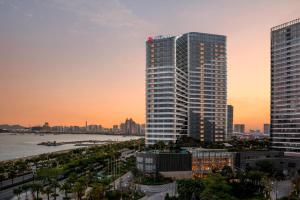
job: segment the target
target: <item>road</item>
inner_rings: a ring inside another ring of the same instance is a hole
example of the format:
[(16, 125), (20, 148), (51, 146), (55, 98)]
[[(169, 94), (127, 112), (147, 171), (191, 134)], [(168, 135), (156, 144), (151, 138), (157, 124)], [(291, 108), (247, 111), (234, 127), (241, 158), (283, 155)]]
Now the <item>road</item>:
[[(32, 179), (33, 178), (33, 174), (31, 173), (27, 174), (26, 174), (22, 176), (17, 177), (13, 179), (13, 185), (19, 184), (25, 181), (26, 182)], [(12, 181), (11, 179), (7, 179), (9, 180), (2, 181), (1, 187), (0, 189), (3, 188), (5, 188), (11, 185), (12, 185)]]
[(16, 186), (0, 191), (0, 199), (3, 200), (7, 200), (12, 199), (14, 195), (13, 190), (17, 188), (22, 186), (22, 184)]
[[(6, 189), (1, 189), (0, 192), (0, 199), (3, 200), (11, 199), (14, 196), (13, 191), (15, 189), (21, 186), (26, 183), (30, 182), (33, 178), (33, 174), (29, 173), (31, 174), (28, 174), (14, 178), (13, 181), (13, 185), (11, 180), (11, 179), (3, 181), (2, 183), (2, 187), (0, 188), (5, 188), (6, 186)], [(11, 187), (10, 188), (9, 186), (14, 185)], [(8, 186), (9, 188), (7, 188)]]

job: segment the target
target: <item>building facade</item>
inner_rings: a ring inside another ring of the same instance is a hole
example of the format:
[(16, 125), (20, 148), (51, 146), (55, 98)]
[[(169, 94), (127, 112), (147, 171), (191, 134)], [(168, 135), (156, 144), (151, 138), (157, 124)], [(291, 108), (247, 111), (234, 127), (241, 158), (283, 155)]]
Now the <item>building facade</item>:
[(123, 134), (132, 135), (141, 134), (140, 131), (141, 131), (140, 129), (140, 125), (136, 123), (133, 119), (129, 118), (131, 119), (126, 119), (125, 122), (120, 124), (120, 133)]
[(250, 169), (254, 169), (258, 167), (260, 163), (271, 163), (276, 171), (290, 177), (295, 177), (300, 169), (300, 163), (299, 154), (292, 152), (286, 153), (282, 151), (250, 151), (230, 152), (225, 149), (215, 149), (193, 148), (188, 147), (177, 152), (171, 151), (145, 151), (136, 153), (136, 166), (139, 171), (148, 174), (155, 174), (160, 173), (165, 176), (176, 178), (190, 178), (194, 177), (201, 178), (206, 177), (213, 172), (220, 171), (225, 167), (231, 167), (232, 169), (236, 169), (244, 171)]
[(192, 155), (188, 151), (174, 152), (152, 151), (147, 151), (143, 152), (140, 152), (136, 154), (136, 165), (137, 169), (145, 173), (153, 173), (175, 171), (191, 171), (192, 167), (191, 168), (192, 162)]
[(282, 151), (245, 151), (241, 152), (236, 152), (235, 155), (235, 168), (243, 170), (246, 170), (250, 168), (256, 168), (258, 163), (261, 162), (268, 162), (273, 164), (274, 170), (287, 176), (294, 177), (297, 175), (297, 172), (300, 168), (300, 162), (299, 155), (287, 155)]
[(263, 134), (268, 135), (270, 135), (270, 124), (264, 124), (263, 127)]
[(245, 124), (235, 124), (234, 127), (234, 132), (237, 134), (244, 134), (245, 132)]
[(233, 115), (234, 109), (232, 105), (227, 105), (227, 138), (230, 139), (233, 135), (233, 121), (234, 113)]
[(291, 151), (300, 152), (300, 18), (287, 23), (271, 28), (271, 128), (270, 132), (271, 140), (271, 148), (284, 151)]
[(148, 38), (146, 45), (146, 144), (153, 144), (159, 141), (170, 142), (174, 142), (182, 135), (188, 135), (203, 142), (225, 141), (227, 132), (226, 120), (227, 104), (227, 82), (226, 49), (226, 36), (193, 32), (184, 34), (181, 36), (161, 36), (153, 38)]
[(153, 38), (148, 38), (146, 45), (146, 136), (146, 144), (153, 144), (158, 141), (171, 142), (175, 142), (181, 134), (187, 134), (187, 76), (186, 69), (182, 69), (181, 66), (176, 64), (177, 55), (176, 50), (176, 43), (177, 37), (171, 36), (160, 36)]
[(225, 149), (214, 149), (194, 148), (186, 148), (186, 150), (192, 154), (192, 176), (195, 177), (201, 178), (206, 176), (214, 171), (218, 171), (222, 170), (225, 166), (230, 166), (233, 170), (235, 163), (235, 152), (229, 152)]

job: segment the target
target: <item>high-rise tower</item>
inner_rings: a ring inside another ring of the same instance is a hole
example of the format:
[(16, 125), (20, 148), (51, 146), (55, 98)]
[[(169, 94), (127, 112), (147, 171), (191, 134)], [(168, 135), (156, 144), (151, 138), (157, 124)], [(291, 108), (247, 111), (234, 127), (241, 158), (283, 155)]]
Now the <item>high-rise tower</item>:
[(186, 65), (176, 65), (177, 51), (176, 43), (177, 37), (171, 36), (159, 36), (154, 38), (149, 37), (146, 43), (146, 131), (145, 135), (147, 144), (153, 144), (158, 141), (171, 142), (175, 142), (180, 135), (187, 133), (187, 80)]
[(161, 36), (153, 38), (149, 38), (146, 43), (146, 63), (147, 67), (146, 72), (146, 93), (147, 97), (146, 114), (146, 144), (153, 144), (158, 141), (175, 142), (178, 137), (182, 135), (188, 135), (203, 142), (225, 141), (227, 129), (226, 127), (227, 93), (226, 40), (225, 36), (211, 34), (191, 32), (178, 37), (172, 36)]
[(226, 125), (227, 95), (227, 82), (226, 47), (226, 37), (221, 35), (198, 33), (191, 32), (183, 35), (182, 37), (186, 38), (187, 42), (188, 89), (188, 134), (192, 137), (200, 140), (206, 142), (225, 141), (227, 129)]
[(270, 132), (271, 140), (271, 148), (280, 150), (300, 152), (300, 18), (292, 21), (282, 24), (271, 29), (271, 128)]

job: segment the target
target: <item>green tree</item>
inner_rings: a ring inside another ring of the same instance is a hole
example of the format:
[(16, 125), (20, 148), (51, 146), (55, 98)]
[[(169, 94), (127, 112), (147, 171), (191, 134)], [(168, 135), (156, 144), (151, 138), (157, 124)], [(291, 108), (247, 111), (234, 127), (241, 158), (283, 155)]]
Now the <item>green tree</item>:
[(83, 195), (86, 188), (85, 189), (85, 184), (83, 182), (79, 181), (78, 181), (74, 184), (73, 188), (73, 192), (75, 192), (77, 196), (77, 199), (81, 200)]
[(2, 183), (5, 178), (5, 176), (2, 172), (0, 175), (0, 188), (2, 188)]
[(16, 175), (16, 173), (14, 169), (10, 169), (8, 173), (8, 176), (11, 180), (11, 184), (15, 183), (13, 182)]
[(167, 148), (167, 144), (166, 146), (165, 142), (161, 141), (156, 142), (153, 146), (153, 149), (160, 150), (165, 150)]
[(26, 184), (24, 185), (22, 185), (22, 191), (25, 192), (25, 199), (27, 200), (28, 198), (28, 190), (30, 189), (30, 185)]
[(52, 180), (50, 184), (50, 185), (53, 189), (53, 194), (52, 195), (54, 199), (55, 200), (56, 200), (57, 195), (58, 196), (57, 192), (57, 188), (61, 187), (60, 186), (59, 182), (56, 180)]
[(64, 199), (69, 199), (68, 194), (71, 190), (71, 186), (69, 182), (67, 181), (65, 181), (62, 185), (61, 183), (60, 190), (60, 191), (64, 192)]
[(198, 198), (199, 198), (201, 193), (203, 189), (203, 184), (202, 180), (198, 179), (183, 179), (177, 181), (178, 198), (184, 200), (189, 200), (191, 199), (193, 195)]
[(15, 168), (19, 171), (17, 172), (23, 172), (27, 170), (28, 168), (28, 166), (26, 162), (22, 160), (17, 160), (14, 164)]
[(232, 193), (232, 189), (230, 185), (226, 182), (225, 178), (218, 174), (214, 174), (216, 175), (209, 176), (203, 180), (204, 186), (204, 190), (201, 192), (200, 197), (201, 200), (234, 200), (236, 199)]
[(234, 179), (234, 173), (232, 169), (232, 167), (228, 166), (224, 166), (222, 170), (221, 171), (221, 175), (227, 179), (228, 180), (232, 179), (233, 177)]
[(17, 189), (16, 187), (13, 191), (13, 193), (17, 196), (18, 200), (20, 200), (20, 195), (22, 192), (22, 190), (19, 186)]
[(45, 193), (47, 197), (47, 200), (50, 200), (50, 196), (53, 192), (53, 189), (49, 186), (47, 187), (43, 190), (44, 195)]
[(38, 178), (44, 182), (45, 183), (49, 183), (53, 180), (58, 180), (58, 178), (63, 172), (63, 170), (59, 168), (43, 168), (38, 170), (37, 169), (37, 174)]
[(270, 177), (274, 175), (275, 171), (274, 164), (273, 165), (272, 161), (268, 160), (259, 160), (261, 161), (257, 161), (256, 164), (257, 170), (262, 172), (268, 175), (268, 177)]
[(30, 185), (33, 194), (36, 193), (36, 196), (33, 195), (34, 199), (40, 199), (39, 196), (40, 192), (42, 191), (43, 187), (40, 183), (34, 182), (36, 183), (32, 183), (31, 186)]
[(94, 184), (92, 188), (89, 192), (87, 196), (87, 199), (90, 200), (102, 200), (104, 198), (105, 186), (99, 183), (95, 184)]

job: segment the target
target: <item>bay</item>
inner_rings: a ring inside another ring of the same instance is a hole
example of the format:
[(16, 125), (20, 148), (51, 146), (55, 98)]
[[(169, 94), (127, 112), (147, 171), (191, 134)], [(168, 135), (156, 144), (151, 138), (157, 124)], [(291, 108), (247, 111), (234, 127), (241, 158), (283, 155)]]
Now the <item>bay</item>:
[(138, 136), (122, 136), (110, 135), (88, 134), (41, 134), (27, 133), (23, 134), (1, 133), (0, 136), (0, 161), (15, 159), (20, 158), (47, 153), (58, 151), (78, 148), (82, 148), (82, 146), (75, 146), (74, 144), (70, 144), (55, 146), (50, 146), (38, 145), (38, 143), (51, 141), (62, 142), (82, 141), (91, 140), (108, 141), (106, 140), (117, 141), (124, 141), (128, 140), (142, 138)]

